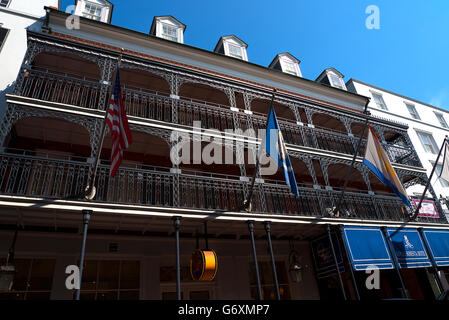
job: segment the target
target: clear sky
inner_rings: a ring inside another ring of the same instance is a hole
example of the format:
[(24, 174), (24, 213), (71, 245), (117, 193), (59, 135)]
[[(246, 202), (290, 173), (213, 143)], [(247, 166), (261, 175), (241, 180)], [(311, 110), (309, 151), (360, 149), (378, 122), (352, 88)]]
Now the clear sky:
[[(248, 44), (248, 57), (251, 62), (267, 67), (277, 53), (288, 52), (302, 61), (300, 65), (304, 78), (315, 80), (324, 68), (333, 67), (343, 73), (346, 81), (354, 78), (449, 110), (449, 0), (431, 0), (427, 1), (411, 0), (321, 0), (317, 1), (293, 0), (229, 0), (225, 1), (205, 0), (174, 0), (166, 1), (144, 0), (110, 0), (114, 5), (112, 24), (146, 33), (149, 31), (153, 17), (161, 15), (172, 15), (187, 26), (184, 36), (184, 43), (212, 51), (220, 36), (234, 34)], [(368, 5), (376, 5), (379, 9), (380, 29), (367, 29), (365, 23), (369, 15), (365, 11)], [(63, 10), (75, 0), (62, 0)]]

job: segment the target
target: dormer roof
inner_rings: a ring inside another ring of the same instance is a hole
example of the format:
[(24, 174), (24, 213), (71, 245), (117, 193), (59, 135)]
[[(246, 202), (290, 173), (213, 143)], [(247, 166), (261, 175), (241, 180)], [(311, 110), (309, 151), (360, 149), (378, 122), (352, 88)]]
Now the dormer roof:
[(174, 17), (170, 15), (164, 16), (154, 16), (152, 24), (150, 30), (150, 35), (157, 36), (157, 37), (176, 42), (183, 43), (183, 37), (186, 26)]
[[(269, 66), (270, 69), (276, 69), (286, 73), (292, 74), (294, 73), (294, 75), (302, 77), (302, 74), (299, 65), (301, 61), (289, 53), (288, 52), (284, 52), (284, 53), (277, 54), (272, 61)], [(294, 68), (294, 72), (293, 72), (292, 68)]]
[(185, 32), (186, 26), (178, 20), (172, 16), (170, 15), (167, 15), (163, 16), (155, 16), (153, 19), (152, 24), (150, 28), (150, 34), (152, 35), (156, 35), (156, 22), (159, 20), (166, 19), (170, 20), (177, 25), (183, 29), (183, 32)]
[[(234, 35), (230, 35), (226, 36), (221, 36), (213, 52), (219, 53), (239, 59), (246, 61), (248, 61), (247, 53), (246, 50), (248, 46), (245, 42)], [(240, 48), (240, 53), (231, 50), (236, 50), (236, 48)]]
[(83, 16), (84, 11), (84, 6), (82, 7), (79, 6), (79, 3), (83, 3), (84, 5), (87, 3), (95, 4), (100, 6), (104, 8), (105, 12), (102, 12), (101, 20), (99, 21), (111, 24), (112, 16), (114, 6), (110, 1), (104, 0), (75, 0), (75, 14), (81, 16)]
[(334, 68), (331, 67), (324, 70), (318, 77), (315, 81), (324, 84), (344, 90), (346, 90), (346, 86), (343, 80), (344, 76), (343, 74)]

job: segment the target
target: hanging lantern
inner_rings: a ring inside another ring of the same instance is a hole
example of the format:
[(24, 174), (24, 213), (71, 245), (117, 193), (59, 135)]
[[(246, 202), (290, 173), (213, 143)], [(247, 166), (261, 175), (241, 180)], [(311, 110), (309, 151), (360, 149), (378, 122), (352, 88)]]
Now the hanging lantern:
[(216, 253), (212, 250), (200, 250), (198, 249), (193, 252), (190, 262), (190, 272), (193, 280), (206, 281), (210, 281), (214, 280), (216, 274), (218, 269), (218, 262)]

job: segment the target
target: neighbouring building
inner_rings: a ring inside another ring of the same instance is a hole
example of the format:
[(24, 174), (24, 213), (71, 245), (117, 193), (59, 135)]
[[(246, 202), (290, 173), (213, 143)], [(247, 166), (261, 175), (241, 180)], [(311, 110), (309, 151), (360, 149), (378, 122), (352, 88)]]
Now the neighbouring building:
[(0, 81), (0, 119), (2, 118), (6, 107), (5, 94), (13, 92), (14, 84), (21, 66), (27, 47), (27, 30), (40, 31), (46, 14), (44, 6), (60, 8), (59, 0), (35, 0), (31, 1), (23, 0), (2, 0), (0, 3), (0, 70), (1, 74)]
[[(408, 134), (422, 164), (429, 177), (433, 168), (438, 154), (444, 139), (449, 133), (449, 112), (445, 110), (390, 91), (355, 79), (350, 79), (346, 84), (349, 90), (371, 98), (368, 108), (373, 115), (394, 121), (404, 123), (408, 126)], [(449, 212), (446, 202), (449, 198), (449, 182), (438, 176), (441, 172), (444, 152), (442, 153), (436, 167), (436, 170), (431, 182), (436, 194), (439, 198), (448, 219), (449, 221)], [(407, 189), (408, 194), (416, 200), (420, 198), (424, 190), (424, 184), (416, 184)], [(428, 201), (432, 201), (433, 197), (428, 191), (426, 195)], [(402, 145), (404, 141), (396, 140), (397, 145)]]
[[(172, 16), (155, 16), (148, 35), (110, 24), (112, 9), (108, 1), (78, 1), (75, 12), (80, 18), (80, 29), (65, 28), (69, 14), (48, 7), (44, 29), (27, 31), (28, 47), (13, 91), (6, 95), (7, 111), (0, 128), (0, 266), (4, 263), (16, 230), (18, 236), (14, 247), (16, 273), (12, 290), (0, 294), (0, 299), (73, 299), (73, 291), (65, 288), (66, 266), (79, 263), (83, 210), (93, 210), (87, 238), (86, 259), (81, 288), (81, 299), (172, 299), (176, 297), (176, 273), (180, 271), (182, 299), (257, 299), (259, 291), (263, 299), (274, 299), (277, 295), (272, 266), (274, 259), (280, 299), (344, 299), (357, 299), (356, 288), (362, 299), (400, 298), (402, 287), (394, 268), (396, 260), (409, 297), (416, 299), (434, 299), (445, 286), (448, 261), (436, 255), (439, 274), (434, 274), (423, 240), (444, 255), (449, 246), (439, 246), (440, 240), (448, 242), (449, 225), (439, 205), (436, 214), (409, 221), (409, 209), (362, 164), (364, 148), (360, 149), (338, 215), (333, 214), (359, 137), (367, 119), (378, 135), (401, 181), (408, 186), (427, 181), (426, 171), (409, 137), (407, 125), (363, 113), (369, 97), (346, 90), (342, 74), (334, 69), (326, 69), (316, 82), (302, 77), (299, 60), (290, 53), (279, 53), (267, 67), (252, 63), (248, 45), (235, 35), (221, 36), (213, 52), (188, 45), (186, 26)], [(271, 176), (257, 174), (250, 211), (241, 211), (243, 200), (248, 196), (255, 169), (254, 160), (261, 138), (246, 134), (265, 128), (274, 88), (274, 105), (298, 185), (299, 199), (291, 194), (280, 170)], [(116, 177), (109, 177), (111, 138), (108, 132), (101, 151), (100, 136), (106, 109), (110, 102), (113, 78), (119, 65), (122, 94), (133, 138)], [(192, 254), (197, 248), (215, 251), (218, 258), (218, 272), (212, 281), (195, 281), (188, 270)], [(90, 182), (96, 155), (100, 152), (97, 191), (94, 200), (85, 200), (82, 193)], [(367, 265), (381, 268), (381, 290), (368, 290), (365, 286)], [(199, 156), (195, 149), (214, 157), (214, 162), (177, 161), (191, 151), (192, 156)], [(192, 143), (181, 154), (175, 151), (180, 139)], [(174, 250), (177, 234), (180, 238), (180, 255)], [(255, 260), (261, 272), (258, 285)], [(438, 205), (437, 196), (431, 187), (430, 194)], [(252, 229), (257, 259), (253, 256)], [(221, 150), (220, 139), (225, 137), (225, 144)], [(180, 258), (180, 268), (176, 268), (176, 257)], [(337, 271), (341, 273), (342, 290)]]

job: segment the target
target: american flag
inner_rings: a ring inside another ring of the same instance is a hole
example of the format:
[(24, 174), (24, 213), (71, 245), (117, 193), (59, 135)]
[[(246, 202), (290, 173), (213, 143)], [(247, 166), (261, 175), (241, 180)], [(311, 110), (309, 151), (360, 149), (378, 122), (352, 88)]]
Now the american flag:
[(117, 70), (110, 105), (106, 119), (108, 125), (112, 135), (112, 143), (111, 162), (110, 173), (111, 177), (114, 177), (119, 167), (123, 157), (123, 150), (127, 148), (132, 142), (132, 136), (130, 131), (122, 97), (120, 81), (119, 67)]

